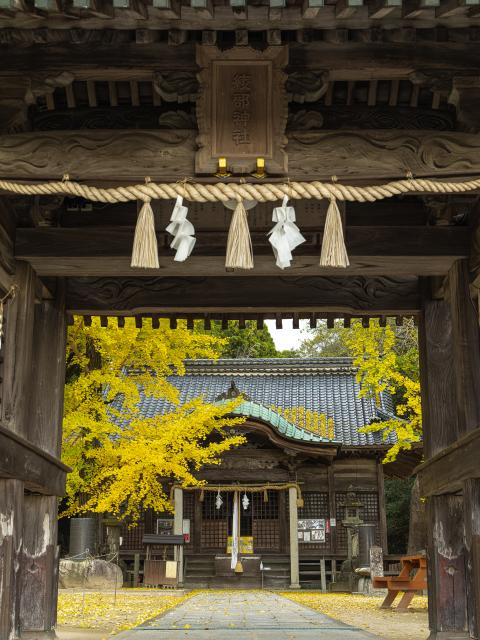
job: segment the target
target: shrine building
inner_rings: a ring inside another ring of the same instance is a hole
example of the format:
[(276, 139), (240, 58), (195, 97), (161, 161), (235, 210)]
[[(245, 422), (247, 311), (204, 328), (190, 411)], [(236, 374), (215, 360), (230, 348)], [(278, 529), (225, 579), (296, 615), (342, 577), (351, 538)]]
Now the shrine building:
[[(260, 564), (264, 569), (264, 584), (272, 586), (321, 586), (321, 559), (327, 582), (337, 579), (348, 552), (347, 508), (352, 496), (358, 505), (361, 522), (374, 525), (374, 542), (388, 555), (384, 490), (384, 473), (406, 477), (421, 460), (421, 448), (400, 455), (394, 463), (382, 464), (383, 455), (394, 441), (390, 435), (384, 442), (382, 433), (362, 433), (358, 430), (376, 421), (393, 418), (391, 397), (382, 392), (378, 405), (372, 397), (359, 397), (360, 388), (352, 362), (349, 358), (286, 359), (259, 359), (188, 360), (185, 376), (173, 376), (168, 379), (179, 389), (181, 404), (200, 396), (212, 403), (242, 395), (243, 401), (234, 413), (246, 417), (246, 422), (231, 431), (246, 435), (247, 442), (223, 455), (221, 464), (201, 469), (197, 476), (206, 484), (197, 488), (172, 488), (172, 482), (164, 484), (175, 498), (176, 521), (183, 520), (182, 531), (185, 537), (182, 582), (188, 585), (206, 586), (261, 586)], [(132, 569), (135, 555), (139, 555), (141, 567), (145, 558), (144, 534), (177, 534), (173, 514), (156, 514), (146, 511), (138, 527), (123, 527), (120, 557)], [(243, 572), (237, 576), (224, 562), (232, 535), (232, 518), (235, 493), (240, 504), (240, 555), (243, 565)], [(166, 413), (173, 408), (166, 400), (142, 396), (139, 407), (141, 416), (148, 417)], [(311, 420), (307, 429), (295, 415), (300, 406)], [(160, 559), (164, 550), (160, 544), (155, 553)]]

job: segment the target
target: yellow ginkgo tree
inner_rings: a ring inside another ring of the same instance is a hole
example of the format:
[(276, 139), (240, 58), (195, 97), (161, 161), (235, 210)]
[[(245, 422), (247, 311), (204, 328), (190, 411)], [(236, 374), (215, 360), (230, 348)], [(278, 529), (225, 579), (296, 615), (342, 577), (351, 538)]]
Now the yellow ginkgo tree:
[[(364, 328), (360, 322), (353, 322), (350, 331), (343, 334), (343, 341), (353, 358), (354, 364), (357, 368), (357, 379), (361, 387), (360, 396), (373, 395), (379, 403), (381, 393), (385, 391), (391, 394), (395, 401), (395, 416), (374, 423), (360, 430), (364, 432), (381, 432), (385, 441), (392, 432), (396, 435), (396, 441), (387, 452), (383, 462), (395, 461), (399, 451), (411, 449), (417, 443), (421, 441), (422, 433), (422, 420), (420, 386), (418, 367), (418, 349), (416, 339), (416, 329), (412, 323), (406, 325), (401, 332), (395, 332), (391, 325), (381, 327), (377, 321), (371, 321), (369, 328)], [(405, 345), (399, 349), (399, 343), (403, 340)]]
[[(195, 474), (204, 464), (218, 464), (222, 453), (244, 442), (243, 436), (226, 434), (225, 429), (243, 422), (243, 418), (231, 416), (231, 412), (241, 400), (218, 404), (207, 403), (200, 397), (180, 406), (178, 389), (167, 379), (172, 372), (181, 375), (185, 372), (184, 359), (189, 358), (217, 358), (222, 345), (221, 338), (191, 332), (181, 325), (173, 331), (163, 321), (156, 330), (150, 326), (137, 328), (132, 320), (127, 319), (124, 328), (113, 326), (104, 329), (95, 318), (88, 327), (81, 318), (76, 318), (68, 333), (62, 460), (73, 469), (67, 479), (67, 494), (63, 516), (87, 512), (107, 513), (137, 521), (142, 507), (161, 512), (171, 508), (162, 478), (172, 478), (186, 486), (200, 484)], [(172, 409), (167, 414), (148, 417), (140, 414), (138, 405), (142, 395), (166, 398)]]
[(271, 406), (272, 410), (282, 415), (285, 419), (299, 427), (303, 428), (325, 438), (332, 440), (335, 438), (334, 418), (329, 417), (324, 413), (308, 409), (303, 406), (299, 406), (288, 408), (277, 406)]

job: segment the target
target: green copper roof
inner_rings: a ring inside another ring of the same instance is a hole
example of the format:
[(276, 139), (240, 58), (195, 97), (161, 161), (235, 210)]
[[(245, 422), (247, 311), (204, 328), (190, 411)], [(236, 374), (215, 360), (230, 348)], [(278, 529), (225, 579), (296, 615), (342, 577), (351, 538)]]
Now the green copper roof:
[(246, 400), (234, 409), (233, 413), (239, 415), (247, 417), (256, 418), (270, 425), (283, 436), (299, 441), (314, 443), (330, 443), (332, 441), (295, 425), (273, 410), (261, 404)]

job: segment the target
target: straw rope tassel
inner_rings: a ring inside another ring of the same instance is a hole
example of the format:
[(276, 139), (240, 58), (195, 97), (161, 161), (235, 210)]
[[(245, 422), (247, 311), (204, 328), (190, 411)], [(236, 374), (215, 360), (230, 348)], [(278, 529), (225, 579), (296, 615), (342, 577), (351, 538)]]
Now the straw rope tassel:
[(254, 265), (253, 258), (252, 243), (248, 223), (247, 214), (242, 200), (240, 198), (233, 214), (228, 235), (227, 243), (226, 260), (225, 264), (226, 268), (253, 269)]
[(150, 202), (150, 198), (143, 203), (138, 215), (134, 238), (131, 262), (131, 267), (150, 269), (159, 268), (158, 247), (155, 229), (155, 224), (153, 211)]
[(322, 245), (320, 261), (320, 266), (331, 267), (340, 267), (345, 268), (350, 265), (344, 239), (342, 220), (340, 212), (335, 198), (332, 198), (328, 207)]

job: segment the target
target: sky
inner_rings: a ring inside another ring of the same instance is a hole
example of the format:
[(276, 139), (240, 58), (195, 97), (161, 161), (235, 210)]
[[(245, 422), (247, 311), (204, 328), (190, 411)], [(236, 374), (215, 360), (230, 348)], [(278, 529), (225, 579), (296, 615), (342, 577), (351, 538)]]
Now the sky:
[(308, 321), (300, 321), (300, 329), (293, 329), (292, 324), (292, 319), (288, 320), (283, 320), (283, 327), (281, 330), (275, 328), (275, 320), (266, 320), (265, 322), (274, 341), (277, 350), (284, 350), (298, 348), (303, 340), (303, 335), (301, 329), (305, 327), (308, 323)]

